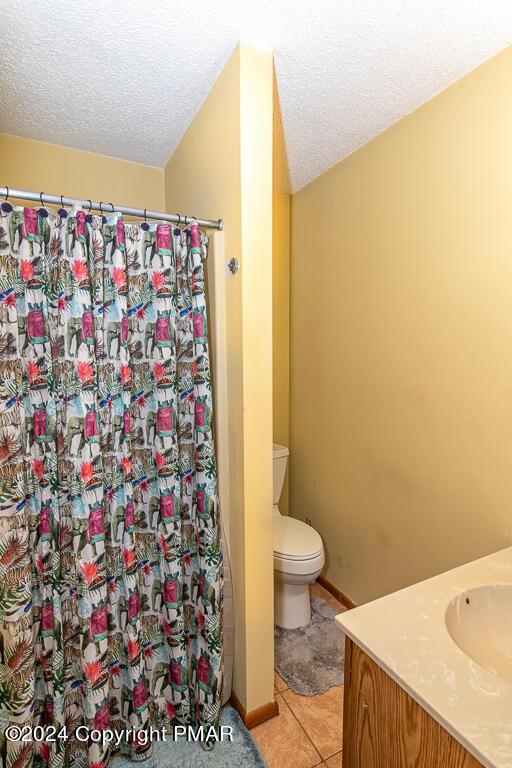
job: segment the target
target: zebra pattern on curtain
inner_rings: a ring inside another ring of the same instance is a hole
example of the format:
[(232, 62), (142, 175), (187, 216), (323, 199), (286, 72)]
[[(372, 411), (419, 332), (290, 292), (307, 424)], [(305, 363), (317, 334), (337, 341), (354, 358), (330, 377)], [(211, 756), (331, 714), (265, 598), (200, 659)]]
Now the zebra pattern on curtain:
[[(6, 768), (24, 768), (29, 765), (103, 768), (113, 750), (72, 737), (77, 727), (137, 731), (176, 724), (217, 724), (222, 680), (222, 570), (212, 420), (212, 402), (203, 263), (207, 253), (207, 238), (193, 222), (185, 230), (166, 224), (127, 224), (120, 215), (93, 216), (81, 210), (53, 212), (3, 205), (0, 228), (0, 731), (9, 723), (65, 728), (66, 738), (32, 743), (0, 741)], [(118, 750), (140, 761), (149, 755), (151, 745), (132, 735), (121, 742)]]

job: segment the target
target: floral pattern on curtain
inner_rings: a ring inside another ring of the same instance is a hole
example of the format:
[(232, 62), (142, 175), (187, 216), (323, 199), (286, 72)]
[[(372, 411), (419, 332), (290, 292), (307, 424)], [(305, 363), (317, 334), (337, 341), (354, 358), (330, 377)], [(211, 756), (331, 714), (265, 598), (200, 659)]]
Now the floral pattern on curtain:
[[(193, 222), (185, 230), (166, 224), (148, 226), (123, 222), (121, 215), (92, 216), (79, 210), (62, 217), (41, 209), (16, 208), (0, 218), (0, 723), (67, 727), (68, 739), (44, 743), (1, 743), (6, 768), (23, 768), (28, 765), (102, 768), (109, 759), (109, 749), (71, 737), (79, 724), (91, 729), (138, 730), (175, 724), (217, 724), (222, 680), (221, 651), (222, 560), (218, 514), (204, 275), (207, 239)], [(152, 747), (136, 739), (123, 740), (119, 750), (137, 760), (147, 757)]]

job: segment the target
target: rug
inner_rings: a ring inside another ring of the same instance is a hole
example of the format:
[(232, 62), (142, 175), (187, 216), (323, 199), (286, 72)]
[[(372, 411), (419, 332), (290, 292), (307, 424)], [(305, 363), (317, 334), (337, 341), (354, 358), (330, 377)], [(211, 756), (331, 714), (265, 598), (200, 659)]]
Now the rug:
[(221, 711), (220, 725), (232, 727), (233, 741), (216, 742), (211, 751), (204, 751), (200, 744), (179, 738), (175, 741), (159, 742), (154, 742), (152, 756), (143, 762), (134, 762), (124, 757), (120, 757), (112, 761), (112, 768), (133, 768), (137, 766), (144, 768), (228, 768), (267, 768), (267, 764), (236, 711), (230, 706), (225, 706)]
[(308, 625), (294, 629), (286, 629), (275, 625), (275, 669), (293, 692), (305, 696), (310, 696), (322, 693), (332, 687), (339, 685), (343, 682), (344, 662), (344, 633), (334, 620), (337, 611), (321, 598), (315, 597), (311, 599), (312, 618)]

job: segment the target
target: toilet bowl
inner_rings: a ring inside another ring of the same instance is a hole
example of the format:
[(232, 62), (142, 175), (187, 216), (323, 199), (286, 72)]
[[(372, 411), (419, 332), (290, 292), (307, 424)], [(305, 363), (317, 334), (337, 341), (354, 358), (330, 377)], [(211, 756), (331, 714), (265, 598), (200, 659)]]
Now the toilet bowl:
[(322, 570), (325, 560), (323, 544), (320, 536), (310, 525), (291, 517), (281, 515), (278, 506), (286, 471), (286, 466), (289, 453), (286, 447), (274, 444), (273, 451), (274, 477), (273, 540), (274, 556), (274, 620), (277, 625), (286, 628), (294, 628), (307, 625), (311, 618), (309, 584), (314, 582)]

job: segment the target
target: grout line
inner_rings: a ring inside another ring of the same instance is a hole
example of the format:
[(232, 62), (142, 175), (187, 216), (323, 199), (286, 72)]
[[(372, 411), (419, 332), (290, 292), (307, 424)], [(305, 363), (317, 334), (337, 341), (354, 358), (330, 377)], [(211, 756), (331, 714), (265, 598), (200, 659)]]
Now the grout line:
[(327, 760), (330, 760), (341, 755), (342, 755), (343, 750), (339, 750), (339, 751), (335, 753), (329, 757), (328, 758), (324, 758), (324, 760), (327, 764)]
[(309, 768), (315, 768), (315, 766), (321, 765), (324, 759), (321, 755), (318, 749), (309, 735), (295, 713), (290, 704), (286, 700), (284, 696), (282, 697), (290, 711), (309, 741), (320, 758), (320, 763), (315, 763)]
[[(289, 708), (295, 718), (318, 753), (319, 755), (320, 753), (319, 749), (316, 746), (304, 727), (298, 717), (294, 712), (293, 705), (286, 700), (283, 695), (283, 699)], [(326, 761), (337, 755), (342, 753), (342, 748), (334, 753), (325, 757), (322, 757), (322, 761)], [(316, 694), (309, 698), (313, 698), (323, 694)], [(297, 696), (301, 694), (295, 694), (295, 692), (289, 689), (291, 692)], [(340, 686), (334, 686), (337, 687), (342, 687)]]
[[(274, 686), (278, 693), (282, 694), (285, 691), (289, 690), (288, 684), (287, 687), (284, 689), (280, 691), (276, 686)], [(279, 674), (277, 670), (274, 667), (274, 670), (279, 676), (281, 680), (286, 683), (283, 679)]]

